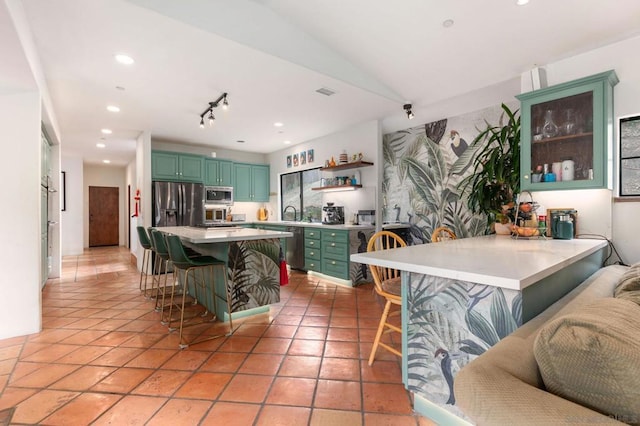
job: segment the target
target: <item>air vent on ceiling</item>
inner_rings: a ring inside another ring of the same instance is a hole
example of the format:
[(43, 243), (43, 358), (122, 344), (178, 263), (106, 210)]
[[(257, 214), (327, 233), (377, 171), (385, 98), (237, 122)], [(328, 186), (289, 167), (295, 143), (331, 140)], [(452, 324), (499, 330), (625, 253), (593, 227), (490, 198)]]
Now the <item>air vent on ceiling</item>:
[(317, 89), (316, 92), (322, 94), (326, 96), (330, 96), (335, 94), (336, 92), (328, 88), (322, 87), (324, 88)]

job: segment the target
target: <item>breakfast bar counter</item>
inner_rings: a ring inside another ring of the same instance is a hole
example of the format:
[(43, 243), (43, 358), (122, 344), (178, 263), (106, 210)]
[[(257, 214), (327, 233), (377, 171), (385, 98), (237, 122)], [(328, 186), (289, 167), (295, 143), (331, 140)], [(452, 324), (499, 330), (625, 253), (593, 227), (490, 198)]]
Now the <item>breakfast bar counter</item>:
[(220, 319), (228, 320), (230, 313), (235, 318), (269, 311), (269, 305), (280, 301), (280, 239), (291, 237), (293, 233), (285, 232), (234, 227), (206, 228), (184, 227), (161, 227), (157, 229), (165, 233), (179, 236), (183, 244), (205, 255), (212, 256), (225, 262), (228, 282), (231, 296), (231, 312), (228, 311), (225, 301), (224, 277), (218, 268), (215, 269), (214, 276), (207, 279), (215, 288), (209, 288), (222, 297), (216, 298), (210, 292), (203, 302), (211, 311), (215, 302), (216, 312), (220, 313)]
[(605, 240), (581, 239), (566, 240), (540, 239), (525, 240), (493, 235), (426, 244), (370, 253), (351, 254), (351, 261), (394, 268), (402, 271), (402, 371), (404, 384), (414, 395), (414, 410), (441, 424), (468, 424), (463, 413), (456, 407), (453, 385), (457, 372), (474, 358), (486, 351), (517, 328), (534, 317), (574, 288), (603, 265), (607, 244)]

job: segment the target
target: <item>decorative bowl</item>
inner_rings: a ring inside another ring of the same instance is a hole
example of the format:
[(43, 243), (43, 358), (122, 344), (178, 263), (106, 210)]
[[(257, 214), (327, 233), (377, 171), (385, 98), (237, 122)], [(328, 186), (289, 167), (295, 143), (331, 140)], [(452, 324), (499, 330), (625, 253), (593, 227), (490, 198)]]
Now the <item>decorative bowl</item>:
[(513, 226), (513, 231), (515, 235), (522, 237), (531, 237), (540, 235), (539, 230), (538, 228), (531, 228), (527, 227)]

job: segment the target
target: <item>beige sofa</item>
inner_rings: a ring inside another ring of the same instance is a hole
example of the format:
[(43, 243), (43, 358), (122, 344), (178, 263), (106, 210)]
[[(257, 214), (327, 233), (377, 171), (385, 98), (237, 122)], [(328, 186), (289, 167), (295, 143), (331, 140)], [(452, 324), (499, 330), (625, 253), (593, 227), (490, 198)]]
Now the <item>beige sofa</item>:
[[(588, 310), (594, 305), (603, 302), (628, 303), (632, 306), (623, 305), (623, 313), (634, 311), (632, 320), (640, 324), (639, 311), (632, 310), (639, 306), (627, 300), (613, 299), (614, 289), (624, 274), (630, 272), (630, 268), (616, 265), (600, 269), (571, 292), (540, 314), (460, 370), (455, 379), (455, 391), (457, 404), (473, 422), (482, 425), (580, 425), (640, 423), (637, 415), (608, 416), (554, 394), (547, 390), (543, 377), (534, 353), (534, 347), (538, 356), (540, 342), (536, 343), (536, 337), (547, 332), (550, 327), (572, 315)], [(640, 389), (629, 391), (627, 387), (623, 392), (636, 398), (631, 404), (640, 404)], [(582, 382), (582, 390), (590, 392), (590, 382)], [(607, 363), (600, 360), (595, 363), (606, 369)], [(567, 365), (566, 361), (560, 373), (567, 373)], [(607, 320), (614, 316), (597, 314)], [(590, 371), (581, 371), (589, 379)], [(634, 377), (635, 383), (640, 383), (640, 377)], [(629, 405), (629, 399), (625, 399), (622, 404)], [(631, 361), (637, 361), (633, 351)]]

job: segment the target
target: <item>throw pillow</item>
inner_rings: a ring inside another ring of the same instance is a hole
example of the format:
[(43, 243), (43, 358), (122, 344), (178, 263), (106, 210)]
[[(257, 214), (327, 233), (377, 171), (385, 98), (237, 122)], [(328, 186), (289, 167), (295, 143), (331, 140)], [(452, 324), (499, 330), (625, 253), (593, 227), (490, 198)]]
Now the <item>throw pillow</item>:
[(534, 343), (534, 354), (545, 386), (549, 392), (617, 419), (626, 423), (640, 425), (640, 306), (625, 299), (604, 298), (577, 311), (552, 320), (541, 329)]
[(621, 298), (632, 301), (640, 305), (640, 263), (636, 263), (630, 267), (628, 271), (626, 271), (620, 279), (614, 290), (614, 297)]

